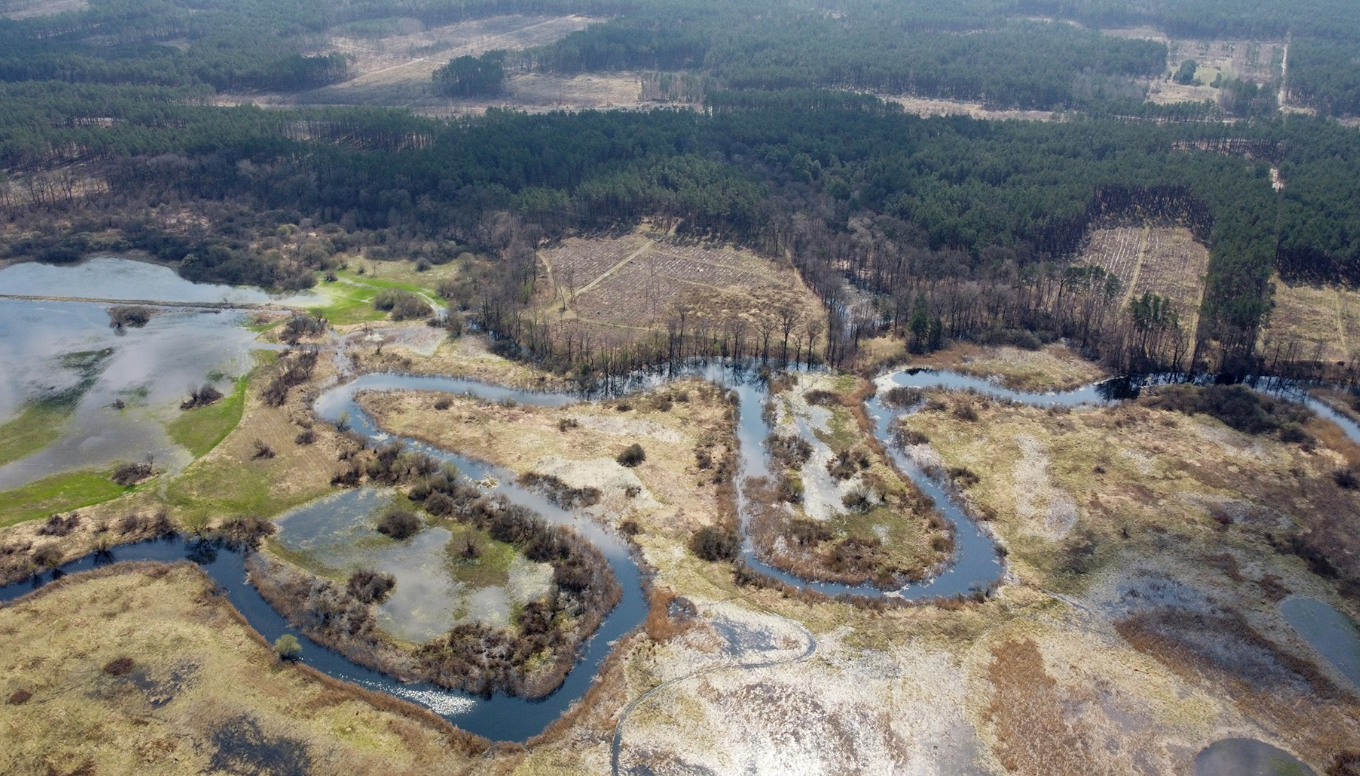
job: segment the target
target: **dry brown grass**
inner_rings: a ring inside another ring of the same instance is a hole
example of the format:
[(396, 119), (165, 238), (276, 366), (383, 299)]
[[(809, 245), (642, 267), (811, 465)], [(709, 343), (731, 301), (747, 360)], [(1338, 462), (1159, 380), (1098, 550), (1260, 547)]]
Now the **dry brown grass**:
[(1360, 746), (1360, 705), (1353, 694), (1342, 692), (1311, 664), (1286, 651), (1257, 632), (1236, 612), (1195, 613), (1176, 609), (1154, 609), (1117, 622), (1116, 629), (1133, 647), (1155, 658), (1188, 683), (1209, 689), (1229, 699), (1243, 712), (1289, 742), (1305, 761), (1318, 764), (1330, 762), (1335, 753)]
[[(544, 99), (542, 77), (532, 77), (517, 85), (515, 77), (510, 79), (510, 94), (503, 100), (457, 100), (440, 97), (433, 92), (431, 77), (435, 70), (458, 56), (478, 56), (494, 49), (516, 50), (547, 44), (603, 19), (574, 15), (558, 17), (509, 15), (469, 21), (426, 29), (413, 19), (401, 23), (389, 35), (374, 39), (334, 34), (309, 53), (318, 54), (336, 52), (351, 56), (352, 79), (337, 84), (297, 94), (247, 95), (219, 95), (215, 101), (224, 105), (251, 103), (267, 107), (288, 107), (300, 105), (379, 105), (398, 106), (435, 115), (481, 112), (492, 106), (534, 105)], [(568, 101), (578, 95), (588, 101), (592, 85), (581, 79), (559, 79), (557, 98)], [(636, 104), (636, 88), (631, 102)], [(551, 95), (553, 85), (546, 85)]]
[[(1151, 81), (1148, 102), (1160, 104), (1217, 100), (1219, 90), (1210, 86), (1219, 73), (1226, 79), (1250, 80), (1262, 86), (1280, 76), (1279, 58), (1283, 56), (1285, 43), (1281, 41), (1205, 40), (1169, 39), (1154, 32), (1126, 31), (1125, 37), (1158, 37), (1168, 45), (1167, 69), (1164, 76)], [(1196, 78), (1203, 83), (1197, 86), (1177, 84), (1169, 78), (1188, 59), (1194, 59), (1198, 65)]]
[(1054, 344), (1032, 351), (1006, 346), (982, 346), (963, 342), (953, 344), (949, 348), (924, 356), (913, 356), (907, 361), (908, 366), (956, 371), (978, 377), (995, 378), (1010, 389), (1031, 391), (1069, 390), (1107, 377), (1108, 373), (1097, 364), (1082, 358), (1064, 345)]
[(40, 16), (77, 12), (83, 10), (89, 6), (85, 0), (8, 0), (0, 4), (0, 16), (16, 20)]
[[(723, 443), (730, 411), (715, 389), (697, 381), (686, 381), (646, 396), (635, 396), (623, 401), (596, 402), (556, 408), (491, 403), (467, 397), (408, 392), (361, 395), (360, 403), (384, 428), (506, 467), (518, 475), (530, 472), (551, 473), (574, 487), (597, 487), (603, 492), (599, 506), (591, 508), (615, 523), (635, 519), (645, 533), (664, 535), (683, 542), (698, 527), (718, 522), (725, 515), (722, 489), (712, 481), (714, 469), (699, 470), (694, 452), (702, 445), (715, 445), (714, 456), (718, 464), (733, 454)], [(614, 458), (634, 441), (643, 447), (647, 458), (635, 468), (624, 468)], [(671, 401), (667, 411), (661, 398), (687, 392), (689, 401)], [(447, 410), (433, 409), (439, 398), (452, 399)], [(632, 497), (626, 492), (630, 483), (644, 488)], [(575, 420), (578, 425), (562, 430), (562, 420)], [(621, 404), (632, 408), (621, 413)]]
[(1074, 713), (1074, 698), (1046, 672), (1042, 655), (1034, 640), (1025, 639), (996, 645), (992, 650), (993, 660), (987, 672), (994, 690), (986, 715), (993, 726), (998, 743), (993, 752), (1006, 769), (1020, 774), (1040, 776), (1086, 776), (1106, 771), (1104, 765), (1092, 750), (1093, 742), (1081, 716)]
[(1208, 250), (1195, 241), (1189, 230), (1183, 227), (1172, 228), (1143, 226), (1095, 229), (1077, 262), (1093, 266), (1099, 266), (1120, 278), (1124, 295), (1123, 305), (1147, 292), (1169, 298), (1180, 316), (1183, 328), (1192, 333), (1195, 329), (1209, 258)]
[[(973, 399), (978, 421), (965, 423), (946, 411), (916, 413), (906, 421), (907, 427), (925, 433), (943, 468), (964, 467), (980, 475), (979, 481), (964, 488), (965, 497), (978, 513), (990, 516), (1010, 549), (1010, 563), (1021, 576), (1051, 589), (1076, 586), (1092, 572), (1117, 557), (1169, 546), (1212, 549), (1231, 542), (1266, 557), (1276, 557), (1275, 544), (1296, 525), (1298, 536), (1324, 554), (1347, 577), (1357, 573), (1353, 560), (1360, 543), (1349, 521), (1335, 516), (1360, 514), (1360, 494), (1337, 487), (1330, 476), (1351, 454), (1331, 425), (1318, 422), (1308, 428), (1321, 442), (1310, 452), (1302, 445), (1285, 443), (1270, 435), (1250, 436), (1232, 430), (1211, 418), (1151, 410), (1136, 404), (1058, 412)], [(963, 399), (949, 397), (945, 406)]]
[(1300, 284), (1292, 285), (1276, 278), (1273, 310), (1267, 326), (1261, 332), (1260, 350), (1269, 358), (1279, 357), (1285, 361), (1354, 362), (1360, 355), (1360, 291), (1335, 286), (1319, 287)]
[[(0, 659), (0, 690), (27, 689), (33, 696), (22, 706), (0, 705), (0, 771), (8, 773), (66, 773), (88, 761), (98, 773), (190, 774), (213, 770), (220, 733), (244, 725), (258, 729), (265, 743), (309, 763), (312, 772), (385, 773), (466, 772), (485, 746), (395, 699), (383, 699), (293, 666), (279, 663), (269, 648), (223, 599), (213, 594), (209, 579), (192, 565), (121, 564), (57, 583), (0, 610), (0, 632), (5, 634), (6, 651)], [(103, 675), (100, 667), (119, 657), (132, 658), (132, 670), (121, 676)], [(253, 763), (253, 768), (272, 767), (277, 763)]]
[[(573, 238), (540, 253), (543, 276), (538, 302), (544, 319), (563, 325), (585, 328), (595, 339), (632, 339), (664, 328), (681, 307), (689, 309), (688, 330), (740, 327), (748, 351), (763, 327), (773, 324), (781, 308), (792, 310), (799, 322), (795, 331), (802, 331), (803, 322), (822, 320), (821, 304), (791, 268), (780, 266), (744, 250), (688, 243), (644, 229), (622, 238)], [(781, 345), (782, 334), (771, 335), (771, 348)]]
[(1002, 120), (1051, 121), (1060, 120), (1061, 115), (1050, 111), (1003, 109), (988, 108), (980, 103), (958, 100), (939, 99), (908, 96), (879, 94), (877, 96), (886, 101), (902, 105), (907, 113), (925, 117), (940, 116), (967, 116), (977, 119)]

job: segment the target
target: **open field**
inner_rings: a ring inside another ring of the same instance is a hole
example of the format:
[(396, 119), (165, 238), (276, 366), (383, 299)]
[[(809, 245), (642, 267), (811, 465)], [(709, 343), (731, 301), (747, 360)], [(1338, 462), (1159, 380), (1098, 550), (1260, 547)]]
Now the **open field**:
[[(449, 737), (450, 730), (394, 701), (372, 705), (359, 690), (315, 679), (305, 667), (283, 664), (223, 599), (213, 595), (211, 581), (194, 567), (143, 565), (114, 566), (73, 583), (58, 584), (20, 603), (0, 609), (0, 630), (8, 647), (0, 661), (0, 693), (11, 701), (0, 706), (5, 745), (0, 748), (0, 770), (9, 773), (116, 773), (181, 774), (215, 772), (254, 773), (404, 773), (465, 772), (472, 752)], [(31, 696), (18, 704), (12, 699), (21, 692)]]
[(901, 105), (907, 113), (925, 117), (940, 116), (968, 116), (978, 119), (1001, 120), (1049, 121), (1061, 120), (1061, 114), (1048, 111), (989, 108), (980, 103), (958, 100), (914, 97), (916, 96), (877, 94), (884, 101)]
[(1081, 357), (1066, 346), (1055, 343), (1033, 351), (1007, 346), (985, 346), (960, 341), (932, 354), (908, 356), (906, 366), (957, 371), (977, 377), (992, 378), (1012, 389), (1038, 392), (1069, 390), (1110, 376), (1102, 367)]
[(496, 49), (517, 50), (550, 43), (603, 19), (574, 15), (561, 17), (505, 15), (426, 29), (415, 19), (393, 19), (370, 22), (371, 30), (338, 28), (331, 30), (327, 42), (308, 53), (319, 54), (338, 52), (351, 56), (351, 78), (341, 83), (297, 94), (222, 95), (215, 99), (221, 104), (251, 103), (268, 107), (308, 105), (373, 105), (398, 106), (437, 116), (474, 112), (501, 105), (539, 109), (582, 108), (637, 105), (641, 88), (636, 74), (560, 78), (530, 74), (512, 75), (508, 80), (508, 93), (503, 99), (447, 99), (432, 92), (431, 74), (450, 60), (462, 56), (477, 56)]
[[(602, 492), (599, 504), (584, 510), (617, 525), (627, 520), (636, 520), (646, 533), (660, 533), (681, 547), (698, 527), (718, 522), (726, 507), (712, 469), (699, 467), (695, 451), (708, 448), (717, 466), (731, 453), (722, 442), (727, 409), (714, 390), (698, 382), (668, 387), (653, 394), (615, 402), (589, 403), (560, 409), (490, 403), (468, 397), (416, 392), (396, 392), (362, 396), (361, 404), (384, 428), (501, 465), (518, 474), (535, 473), (555, 476), (574, 488), (597, 488)], [(614, 458), (634, 441), (643, 447), (647, 459), (633, 469), (620, 465)], [(436, 409), (433, 404), (442, 397), (452, 402), (447, 409)]]
[(760, 326), (773, 324), (782, 309), (792, 312), (801, 331), (802, 322), (822, 319), (820, 303), (791, 268), (782, 267), (744, 250), (689, 243), (643, 230), (622, 238), (571, 238), (538, 254), (545, 278), (541, 276), (539, 304), (544, 318), (555, 323), (579, 325), (596, 336), (634, 336), (654, 330), (662, 330), (685, 309), (689, 329), (741, 326), (746, 341), (754, 339)]
[[(386, 319), (388, 314), (373, 307), (373, 299), (384, 290), (393, 289), (406, 290), (434, 303), (439, 282), (455, 276), (458, 270), (454, 263), (433, 266), (422, 272), (415, 269), (417, 262), (408, 260), (388, 261), (356, 262), (354, 268), (337, 270), (334, 282), (322, 280), (312, 289), (328, 301), (325, 305), (309, 309), (311, 313), (324, 317), (334, 325), (343, 326)], [(363, 274), (358, 271), (362, 266)]]
[(1170, 299), (1180, 316), (1182, 328), (1192, 334), (1196, 329), (1205, 276), (1208, 268), (1209, 254), (1206, 248), (1195, 241), (1188, 229), (1144, 226), (1097, 229), (1090, 234), (1086, 247), (1076, 262), (1100, 267), (1120, 278), (1123, 294), (1122, 306), (1127, 307), (1129, 301), (1146, 293), (1153, 293)]
[[(639, 548), (660, 592), (684, 596), (699, 615), (654, 613), (644, 630), (620, 640), (588, 699), (529, 749), (499, 750), (473, 764), (454, 748), (437, 748), (419, 720), (387, 722), (387, 713), (282, 667), (235, 622), (221, 619), (192, 572), (73, 583), (29, 604), (0, 611), (0, 634), (17, 645), (0, 692), (31, 691), (25, 707), (0, 706), (0, 716), (18, 711), (27, 746), (5, 751), (22, 769), (46, 756), (65, 774), (92, 757), (98, 772), (115, 772), (133, 757), (144, 772), (198, 772), (214, 755), (221, 726), (253, 718), (266, 742), (287, 745), (323, 770), (339, 756), (354, 773), (381, 759), (391, 771), (551, 774), (608, 772), (611, 737), (623, 706), (664, 682), (675, 680), (632, 710), (621, 730), (621, 772), (644, 764), (655, 774), (714, 772), (931, 772), (967, 774), (1191, 773), (1195, 753), (1220, 738), (1246, 735), (1290, 750), (1322, 774), (1337, 750), (1360, 748), (1360, 712), (1353, 697), (1332, 692), (1273, 605), (1290, 592), (1353, 608), (1298, 558), (1270, 547), (1265, 537), (1303, 529), (1326, 531), (1321, 518), (1360, 510), (1356, 495), (1330, 483), (1333, 468), (1360, 455), (1312, 423), (1305, 428), (1322, 440), (1312, 452), (1269, 436), (1248, 437), (1207, 418), (1131, 406), (1049, 412), (971, 399), (978, 421), (930, 411), (911, 419), (941, 463), (970, 468), (980, 479), (964, 491), (1009, 547), (1010, 582), (989, 602), (874, 611), (837, 603), (808, 604), (770, 590), (737, 587), (729, 564), (703, 562), (685, 546), (696, 528), (723, 519), (730, 498), (712, 479), (732, 453), (728, 410), (720, 392), (687, 382), (648, 395), (559, 409), (492, 404), (454, 396), (448, 409), (434, 409), (434, 394), (403, 393), (365, 398), (385, 424), (521, 471), (538, 471), (605, 492), (596, 512), (610, 522), (636, 521)], [(941, 356), (982, 369), (1000, 368), (1035, 386), (1086, 381), (1096, 370), (1055, 349), (970, 348)], [(237, 488), (225, 471), (282, 484), (285, 470), (232, 451), (276, 425), (295, 433), (296, 425), (259, 407), (252, 389), (241, 426), (194, 467), (206, 465), (216, 487)], [(382, 355), (409, 359), (414, 366), (535, 384), (534, 370), (496, 358), (468, 337), (441, 346), (433, 357), (394, 347)], [(122, 655), (151, 680), (181, 685), (162, 709), (151, 708), (145, 691), (99, 669)], [(154, 488), (87, 512), (92, 520), (156, 505)], [(834, 450), (854, 442), (853, 428), (833, 411), (818, 439)], [(612, 456), (635, 440), (648, 452), (642, 466), (625, 470)], [(29, 523), (4, 530), (0, 544), (34, 538)], [(1178, 585), (1170, 613), (1155, 608), (1163, 584)], [(59, 703), (68, 720), (55, 726), (35, 703)], [(1243, 677), (1270, 677), (1270, 697), (1243, 685)], [(700, 468), (695, 450), (707, 446), (714, 468)], [(289, 439), (273, 438), (281, 457), (295, 455)], [(323, 467), (298, 477), (329, 476), (332, 452)], [(50, 651), (41, 665), (26, 657), (37, 648)], [(73, 739), (72, 724), (96, 732)], [(175, 678), (175, 666), (199, 668)]]
[(88, 7), (88, 3), (84, 0), (6, 0), (0, 3), (0, 16), (10, 19), (17, 20), (33, 17), (81, 11)]
[(1302, 360), (1352, 364), (1360, 354), (1360, 291), (1334, 286), (1290, 285), (1277, 277), (1275, 281), (1274, 306), (1268, 324), (1261, 333), (1260, 349), (1270, 360), (1278, 350), (1284, 360)]

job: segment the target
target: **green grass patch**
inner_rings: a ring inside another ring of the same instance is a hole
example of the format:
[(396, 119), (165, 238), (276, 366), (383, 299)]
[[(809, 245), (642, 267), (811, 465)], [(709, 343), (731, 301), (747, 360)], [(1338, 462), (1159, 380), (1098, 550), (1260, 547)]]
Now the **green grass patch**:
[(12, 490), (0, 492), (0, 528), (66, 511), (109, 501), (144, 486), (123, 487), (110, 481), (111, 470), (70, 472), (51, 476)]
[[(512, 545), (494, 540), (486, 533), (469, 526), (451, 523), (446, 525), (453, 535), (447, 546), (448, 566), (451, 575), (459, 581), (473, 588), (482, 588), (507, 585), (509, 581), (509, 569), (517, 553)], [(472, 541), (482, 550), (478, 558), (465, 558), (463, 551), (468, 540)]]
[(81, 399), (95, 383), (113, 354), (112, 347), (101, 350), (66, 353), (57, 358), (62, 368), (78, 372), (80, 379), (74, 386), (39, 398), (25, 406), (19, 415), (0, 426), (0, 466), (27, 457), (41, 450), (58, 438), (61, 426), (77, 407)]
[(314, 290), (327, 298), (328, 303), (322, 306), (310, 308), (310, 312), (327, 318), (333, 325), (344, 325), (386, 319), (387, 314), (373, 308), (373, 300), (382, 290), (397, 289), (435, 297), (434, 286), (445, 273), (430, 272), (429, 284), (420, 284), (357, 273), (346, 269), (335, 272), (338, 280), (334, 282), (320, 281)]
[(74, 410), (74, 404), (62, 404), (51, 402), (38, 402), (28, 406), (16, 417), (0, 426), (0, 466), (29, 456), (39, 451), (60, 437), (59, 429)]
[(167, 433), (173, 441), (189, 450), (197, 459), (214, 448), (237, 426), (243, 414), (248, 377), (244, 376), (237, 380), (233, 392), (228, 396), (211, 405), (186, 411), (166, 426)]

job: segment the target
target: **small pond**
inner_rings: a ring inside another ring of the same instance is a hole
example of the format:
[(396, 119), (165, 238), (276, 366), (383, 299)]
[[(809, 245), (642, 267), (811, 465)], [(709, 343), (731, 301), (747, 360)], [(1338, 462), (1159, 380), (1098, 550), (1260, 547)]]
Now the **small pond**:
[(1291, 597), (1280, 603), (1280, 610), (1285, 619), (1305, 641), (1348, 679), (1354, 689), (1360, 690), (1360, 631), (1348, 617), (1327, 603), (1307, 597)]
[(1287, 752), (1258, 740), (1241, 738), (1219, 740), (1202, 751), (1195, 757), (1194, 776), (1316, 776), (1314, 771)]

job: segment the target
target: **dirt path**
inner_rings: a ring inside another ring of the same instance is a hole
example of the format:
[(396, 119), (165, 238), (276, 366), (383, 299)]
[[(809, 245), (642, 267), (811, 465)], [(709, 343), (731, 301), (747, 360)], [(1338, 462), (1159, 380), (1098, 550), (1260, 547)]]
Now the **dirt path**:
[(110, 299), (87, 297), (77, 297), (0, 294), (0, 299), (26, 301), (53, 302), (74, 302), (107, 305), (167, 307), (221, 310), (246, 310), (293, 309), (286, 305), (275, 303), (225, 302), (195, 302), (148, 300)]
[(761, 661), (756, 663), (719, 665), (703, 668), (663, 682), (635, 699), (625, 707), (616, 724), (611, 746), (611, 776), (620, 776), (619, 764), (623, 738), (623, 729), (631, 713), (642, 704), (666, 689), (697, 676), (728, 670), (741, 670), (748, 671), (784, 665), (793, 665), (809, 659), (816, 651), (818, 645), (815, 637), (810, 630), (800, 623), (783, 617), (761, 607), (756, 607), (769, 614), (780, 617), (798, 628), (807, 637), (807, 645), (802, 653), (787, 659)]
[(650, 250), (656, 244), (649, 239), (639, 248), (603, 273), (584, 287), (575, 292), (572, 296), (578, 296), (591, 290), (611, 277), (635, 259)]
[(1342, 354), (1345, 359), (1349, 360), (1350, 349), (1347, 337), (1345, 310), (1344, 311), (1345, 301), (1339, 288), (1333, 287), (1333, 293), (1335, 302), (1334, 307), (1337, 319), (1338, 336)]
[(1288, 50), (1292, 37), (1292, 33), (1287, 35), (1282, 55), (1281, 68), (1281, 83), (1278, 98), (1279, 109), (1283, 111), (1287, 108), (1287, 97), (1288, 99), (1287, 84)]
[(1133, 272), (1130, 279), (1128, 290), (1123, 301), (1123, 307), (1127, 308), (1134, 296), (1148, 249), (1150, 234), (1150, 226), (1145, 226), (1142, 234)]

